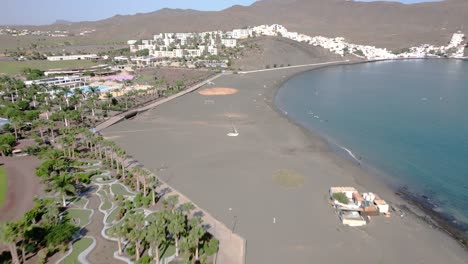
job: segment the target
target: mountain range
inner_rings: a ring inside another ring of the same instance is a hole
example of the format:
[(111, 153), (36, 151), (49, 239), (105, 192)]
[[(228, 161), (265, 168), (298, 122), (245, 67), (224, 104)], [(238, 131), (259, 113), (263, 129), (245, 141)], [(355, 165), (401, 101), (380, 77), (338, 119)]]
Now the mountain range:
[(130, 15), (117, 15), (107, 19), (91, 22), (57, 23), (46, 26), (34, 26), (40, 30), (64, 30), (75, 31), (95, 29), (97, 31), (89, 37), (97, 39), (108, 39), (119, 40), (151, 38), (155, 33), (166, 32), (196, 32), (221, 29), (226, 30), (264, 24), (282, 24), (289, 30), (307, 34), (312, 36), (321, 35), (329, 37), (343, 36), (351, 43), (374, 45), (378, 47), (386, 47), (394, 50), (418, 45), (424, 43), (442, 45), (446, 44), (454, 32), (461, 31), (468, 34), (468, 7), (468, 0), (448, 0), (444, 1), (413, 4), (404, 4), (396, 2), (359, 2), (343, 0), (260, 0), (249, 6), (242, 6), (236, 5), (221, 11), (203, 11), (180, 9), (163, 9), (149, 13)]

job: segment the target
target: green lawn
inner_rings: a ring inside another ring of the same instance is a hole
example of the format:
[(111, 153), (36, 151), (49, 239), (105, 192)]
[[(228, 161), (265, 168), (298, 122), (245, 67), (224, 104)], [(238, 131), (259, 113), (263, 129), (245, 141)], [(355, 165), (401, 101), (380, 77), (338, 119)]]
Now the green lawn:
[(78, 198), (72, 203), (76, 206), (82, 208), (85, 206), (88, 201), (89, 200), (83, 197), (80, 197)]
[(7, 181), (7, 177), (5, 169), (2, 167), (0, 167), (0, 207), (1, 209), (6, 198), (7, 192), (7, 186), (8, 182)]
[(105, 190), (101, 190), (97, 193), (100, 194), (101, 202), (102, 200), (102, 206), (101, 204), (100, 209), (106, 211), (110, 209), (112, 205), (108, 196), (107, 192), (103, 191)]
[(160, 247), (161, 260), (162, 260), (167, 257), (171, 256), (175, 254), (175, 247), (172, 243), (168, 245), (164, 245)]
[(78, 255), (88, 248), (88, 247), (92, 245), (93, 241), (91, 238), (81, 238), (73, 243), (72, 248), (72, 253), (68, 256), (61, 262), (64, 264), (81, 264), (78, 260)]
[(113, 184), (111, 187), (112, 191), (115, 195), (127, 195), (127, 196), (131, 195), (135, 195), (135, 194), (128, 192), (122, 184), (118, 183), (117, 184)]
[(72, 219), (79, 219), (79, 223), (78, 226), (82, 227), (86, 225), (90, 222), (91, 211), (90, 210), (82, 209), (76, 209), (72, 208), (72, 209), (67, 210), (69, 218)]
[(110, 224), (114, 221), (117, 220), (117, 217), (120, 210), (120, 207), (116, 207), (109, 215), (107, 219), (106, 218), (106, 223), (109, 224)]
[(39, 60), (35, 61), (0, 61), (0, 73), (3, 73), (7, 75), (14, 75), (22, 73), (22, 70), (26, 68), (30, 68), (43, 70), (64, 68), (85, 67), (97, 65), (95, 62), (86, 60), (62, 61), (56, 61)]

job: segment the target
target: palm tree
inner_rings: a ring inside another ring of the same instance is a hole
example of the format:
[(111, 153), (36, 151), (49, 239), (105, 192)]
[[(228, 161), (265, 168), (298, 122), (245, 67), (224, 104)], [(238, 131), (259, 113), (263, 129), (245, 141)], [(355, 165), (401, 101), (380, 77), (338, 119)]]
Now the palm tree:
[(188, 247), (191, 249), (195, 248), (195, 261), (199, 260), (199, 250), (200, 242), (203, 237), (206, 233), (206, 231), (203, 227), (202, 225), (202, 221), (200, 217), (195, 217), (189, 220), (189, 222), (190, 230), (186, 239), (186, 242), (188, 242)]
[(140, 190), (140, 179), (141, 175), (140, 177), (142, 171), (140, 167), (134, 167), (132, 170), (132, 175), (135, 181), (135, 183), (136, 191), (139, 192)]
[(39, 118), (33, 121), (33, 126), (37, 128), (38, 128), (42, 141), (43, 142), (45, 142), (44, 133), (44, 127), (46, 124), (46, 123), (43, 119)]
[(6, 156), (8, 154), (12, 151), (12, 147), (8, 144), (1, 144), (0, 147), (0, 152), (2, 156)]
[(186, 220), (185, 216), (180, 212), (178, 211), (173, 211), (175, 212), (168, 213), (167, 216), (168, 225), (167, 227), (169, 232), (174, 240), (175, 244), (175, 254), (177, 258), (179, 255), (179, 241), (180, 237), (184, 234), (185, 230), (185, 226)]
[(137, 263), (140, 258), (141, 252), (141, 243), (145, 236), (144, 230), (145, 224), (145, 217), (144, 213), (140, 212), (136, 212), (138, 213), (131, 214), (127, 219), (127, 225), (131, 230), (128, 234), (128, 239), (133, 242), (134, 242), (135, 246), (136, 259)]
[(160, 184), (159, 181), (155, 175), (151, 175), (151, 177), (149, 179), (148, 185), (151, 190), (152, 200), (152, 205), (154, 206), (156, 203), (156, 195), (157, 197), (156, 189), (159, 185)]
[(127, 235), (128, 231), (125, 225), (121, 224), (119, 224), (112, 226), (109, 230), (109, 234), (112, 236), (117, 238), (118, 246), (118, 254), (121, 255), (123, 254), (123, 250), (122, 243), (123, 238)]
[(93, 119), (94, 120), (95, 115), (96, 101), (98, 100), (100, 93), (99, 88), (95, 86), (90, 86), (87, 94), (89, 99), (90, 104), (91, 102), (91, 107)]
[(50, 135), (52, 139), (52, 142), (55, 142), (55, 122), (51, 121), (48, 121), (46, 124), (47, 127), (49, 131)]
[(17, 251), (16, 242), (18, 238), (18, 233), (15, 227), (12, 223), (0, 223), (0, 241), (8, 245), (12, 258), (13, 264), (18, 264), (20, 263)]
[(75, 186), (72, 184), (73, 178), (72, 176), (68, 174), (62, 173), (63, 174), (54, 178), (52, 183), (52, 187), (62, 195), (62, 201), (63, 207), (67, 207), (66, 200), (66, 195), (71, 194), (75, 194), (76, 192)]
[(154, 260), (156, 264), (159, 264), (160, 256), (159, 248), (161, 244), (166, 243), (166, 228), (167, 224), (166, 219), (162, 213), (154, 213), (153, 217), (151, 222), (147, 228), (146, 235), (146, 241), (151, 244), (151, 246), (154, 251)]
[(14, 129), (14, 132), (16, 140), (18, 140), (18, 134), (20, 133), (21, 127), (23, 123), (23, 119), (18, 115), (17, 115), (10, 117), (9, 120), (12, 125)]

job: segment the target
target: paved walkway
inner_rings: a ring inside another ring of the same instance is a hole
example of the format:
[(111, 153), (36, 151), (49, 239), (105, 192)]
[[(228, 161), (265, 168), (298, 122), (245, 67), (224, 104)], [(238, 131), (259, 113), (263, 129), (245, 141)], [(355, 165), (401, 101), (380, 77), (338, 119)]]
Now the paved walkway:
[(146, 111), (184, 95), (192, 92), (198, 89), (206, 84), (211, 82), (223, 75), (223, 73), (220, 73), (187, 89), (163, 99), (142, 107), (124, 112), (112, 117), (109, 119), (96, 126), (95, 130), (98, 132), (114, 124), (119, 122), (124, 119), (126, 114), (133, 112), (139, 112)]
[(267, 69), (258, 70), (248, 71), (242, 71), (238, 73), (240, 74), (245, 74), (262, 72), (273, 71), (289, 69), (296, 68), (313, 66), (317, 66), (334, 64), (346, 62), (348, 62), (351, 60), (341, 60), (339, 61), (333, 61), (320, 63), (308, 64), (298, 65), (283, 67)]

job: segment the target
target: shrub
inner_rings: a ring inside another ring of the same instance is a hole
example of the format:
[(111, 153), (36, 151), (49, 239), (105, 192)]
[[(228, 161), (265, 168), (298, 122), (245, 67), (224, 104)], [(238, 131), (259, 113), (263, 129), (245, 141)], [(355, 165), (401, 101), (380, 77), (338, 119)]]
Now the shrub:
[(127, 254), (131, 256), (134, 256), (136, 252), (135, 246), (132, 242), (126, 249)]
[(138, 262), (140, 264), (150, 264), (152, 261), (153, 260), (152, 257), (148, 256), (143, 256), (145, 257), (140, 258)]
[(208, 242), (203, 245), (203, 251), (207, 254), (205, 255), (211, 256), (215, 254), (218, 250), (219, 241), (217, 239), (213, 238)]
[(343, 193), (334, 193), (332, 196), (334, 199), (341, 203), (346, 204), (350, 201), (349, 200), (345, 194)]

